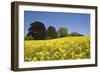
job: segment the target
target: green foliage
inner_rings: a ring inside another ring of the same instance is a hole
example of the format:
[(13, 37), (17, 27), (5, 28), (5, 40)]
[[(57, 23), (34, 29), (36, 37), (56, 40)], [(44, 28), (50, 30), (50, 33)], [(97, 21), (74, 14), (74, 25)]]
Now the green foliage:
[[(37, 21), (32, 23), (31, 22), (29, 29), (27, 30), (29, 30), (28, 34), (25, 38), (25, 40), (32, 40), (34, 37), (34, 40), (40, 40), (53, 39), (60, 37), (73, 36), (84, 36), (82, 34), (75, 32), (74, 32), (70, 34), (68, 34), (68, 29), (64, 27), (62, 27), (57, 31), (59, 32), (57, 32), (55, 27), (51, 26), (48, 27), (46, 31), (46, 29), (45, 25), (42, 23)], [(30, 37), (30, 35), (31, 35), (31, 36)]]
[(79, 59), (89, 59), (90, 57), (90, 37), (88, 36), (81, 36), (79, 37), (67, 37), (55, 39), (49, 40), (26, 40), (25, 43), (25, 53), (24, 53), (25, 55), (24, 60), (27, 61), (40, 61), (55, 60), (64, 60)]
[(28, 36), (27, 34), (25, 37), (25, 40), (33, 40), (34, 38), (30, 35)]
[(72, 36), (83, 36), (83, 35), (76, 32), (73, 32), (69, 35)]
[(58, 32), (59, 37), (64, 37), (68, 36), (68, 29), (63, 27), (61, 27)]
[(47, 35), (46, 30), (46, 28), (44, 24), (40, 22), (36, 21), (37, 22), (31, 23), (28, 34), (31, 35), (32, 35), (32, 37), (36, 40), (42, 40), (46, 39), (46, 33)]
[(56, 28), (52, 27), (54, 26), (49, 26), (47, 30), (47, 38), (50, 39), (57, 38), (58, 34), (57, 36)]

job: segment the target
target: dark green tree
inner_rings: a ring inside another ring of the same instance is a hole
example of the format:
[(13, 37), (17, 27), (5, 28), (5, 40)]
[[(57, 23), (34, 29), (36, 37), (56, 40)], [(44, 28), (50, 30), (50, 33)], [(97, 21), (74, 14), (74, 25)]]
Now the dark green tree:
[(58, 32), (59, 37), (64, 37), (68, 36), (68, 29), (63, 27), (61, 27)]
[(73, 32), (69, 35), (72, 36), (85, 36), (81, 34), (76, 32)]
[(47, 35), (46, 28), (44, 24), (40, 22), (37, 21), (33, 23), (32, 22), (29, 28), (29, 32), (28, 35), (31, 35), (34, 39), (35, 40), (42, 40), (46, 39)]
[(57, 38), (58, 35), (55, 27), (51, 26), (49, 26), (47, 30), (47, 37), (48, 39), (52, 39)]

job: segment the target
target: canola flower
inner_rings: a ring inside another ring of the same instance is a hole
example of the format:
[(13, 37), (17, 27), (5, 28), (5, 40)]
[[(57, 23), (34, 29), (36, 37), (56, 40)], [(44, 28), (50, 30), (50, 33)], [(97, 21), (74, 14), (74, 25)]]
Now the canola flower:
[(25, 40), (24, 44), (25, 44), (24, 60), (27, 61), (39, 61), (54, 60), (63, 60), (78, 59), (86, 59), (90, 58), (90, 37), (88, 36), (79, 36), (81, 37), (77, 36), (79, 37), (67, 37), (54, 39), (48, 40)]

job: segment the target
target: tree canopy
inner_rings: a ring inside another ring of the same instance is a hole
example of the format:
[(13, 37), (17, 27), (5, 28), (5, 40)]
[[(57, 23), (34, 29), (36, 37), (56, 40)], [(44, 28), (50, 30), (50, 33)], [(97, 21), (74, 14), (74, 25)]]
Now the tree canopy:
[(49, 38), (54, 39), (52, 38), (57, 38), (57, 32), (55, 27), (51, 26), (49, 26), (47, 30), (47, 38)]
[(56, 28), (53, 26), (49, 26), (46, 30), (45, 24), (44, 24), (41, 22), (36, 21), (36, 22), (31, 23), (29, 29), (28, 28), (28, 33), (25, 37), (25, 40), (34, 40), (32, 39), (37, 40), (41, 40), (50, 39), (54, 39), (58, 37), (62, 37), (73, 36), (83, 36), (83, 35), (77, 32), (73, 32), (69, 34), (68, 31), (68, 29), (64, 27), (60, 27), (57, 32)]
[(83, 36), (83, 35), (77, 32), (73, 32), (68, 35), (72, 36)]
[(63, 37), (68, 36), (68, 29), (63, 27), (61, 27), (58, 32), (59, 36), (59, 37)]
[(46, 28), (44, 24), (40, 22), (33, 22), (35, 23), (31, 23), (29, 30), (29, 33), (27, 34), (32, 35), (32, 37), (36, 40), (42, 40), (46, 39), (46, 34), (47, 36), (46, 29)]

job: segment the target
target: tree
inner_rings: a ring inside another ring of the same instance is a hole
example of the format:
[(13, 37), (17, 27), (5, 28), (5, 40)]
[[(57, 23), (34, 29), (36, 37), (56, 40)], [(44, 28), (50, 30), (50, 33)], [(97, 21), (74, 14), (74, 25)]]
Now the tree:
[(61, 27), (58, 32), (59, 37), (63, 37), (68, 36), (68, 29), (63, 27)]
[(84, 36), (82, 34), (75, 32), (73, 32), (69, 35), (72, 36)]
[(47, 30), (47, 38), (53, 39), (58, 37), (56, 36), (58, 35), (55, 27), (51, 26), (49, 26)]
[(25, 38), (25, 40), (33, 40), (34, 38), (30, 35), (26, 35)]
[(28, 35), (31, 35), (34, 39), (35, 40), (42, 40), (46, 39), (47, 34), (45, 25), (42, 23), (37, 21), (33, 23), (32, 22), (30, 26)]

